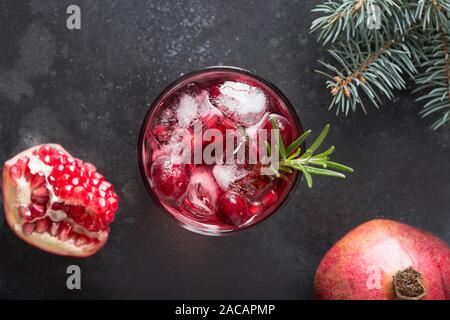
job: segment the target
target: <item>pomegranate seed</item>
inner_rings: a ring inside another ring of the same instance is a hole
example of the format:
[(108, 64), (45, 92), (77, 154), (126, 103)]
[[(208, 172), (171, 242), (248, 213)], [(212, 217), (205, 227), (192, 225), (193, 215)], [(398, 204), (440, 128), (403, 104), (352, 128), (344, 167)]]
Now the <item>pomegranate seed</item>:
[(74, 187), (71, 185), (65, 185), (60, 191), (60, 197), (66, 199), (71, 197), (73, 192)]
[(86, 196), (83, 200), (83, 204), (87, 207), (92, 203), (95, 197), (95, 196), (92, 192), (88, 192)]
[(103, 181), (99, 187), (99, 190), (106, 191), (107, 191), (112, 188), (112, 184), (106, 181)]
[(98, 231), (96, 230), (95, 229), (94, 220), (92, 216), (88, 215), (85, 219), (84, 227), (90, 231)]
[(52, 208), (54, 210), (63, 210), (65, 209), (65, 205), (62, 203), (53, 203)]
[(66, 167), (65, 168), (65, 172), (71, 174), (75, 173), (76, 169), (75, 165), (71, 164), (73, 165), (70, 165)]
[(87, 213), (85, 212), (83, 213), (79, 216), (76, 218), (76, 222), (81, 225), (85, 226), (87, 224), (86, 222), (89, 218), (90, 215)]
[(106, 201), (104, 198), (100, 198), (98, 199), (97, 199), (95, 207), (98, 214), (99, 213), (105, 213), (108, 208)]
[(38, 233), (42, 233), (46, 231), (51, 227), (52, 223), (50, 219), (49, 218), (45, 218), (45, 219), (38, 220), (36, 223), (36, 227), (35, 231)]
[(46, 213), (47, 207), (43, 205), (35, 203), (33, 203), (29, 205), (29, 209), (33, 218), (42, 218)]
[(46, 204), (49, 200), (49, 192), (45, 186), (42, 186), (37, 189), (33, 190), (31, 196), (31, 200), (39, 204)]
[(104, 176), (101, 174), (97, 172), (95, 172), (93, 176), (93, 178), (99, 180), (101, 182), (105, 180)]
[(96, 219), (95, 221), (94, 219), (95, 230), (100, 231), (100, 230), (104, 230), (105, 228), (105, 227), (104, 223), (102, 219)]
[(68, 184), (69, 178), (70, 180), (70, 175), (68, 174), (62, 174), (57, 180), (56, 184), (60, 186), (64, 186), (64, 185)]
[(83, 206), (68, 206), (68, 207), (66, 210), (67, 214), (72, 218), (78, 223), (77, 221), (81, 219), (79, 218), (84, 214), (85, 210)]
[(22, 226), (22, 230), (25, 236), (28, 236), (32, 234), (35, 229), (36, 225), (33, 223), (24, 223)]
[(42, 173), (38, 173), (38, 174), (33, 175), (30, 181), (30, 185), (31, 189), (35, 189), (39, 187), (45, 183), (45, 177)]
[(58, 150), (56, 148), (50, 147), (49, 154), (49, 155), (54, 156), (58, 154)]
[(71, 224), (66, 222), (62, 222), (59, 227), (58, 232), (58, 239), (62, 241), (67, 241), (69, 238), (71, 234), (72, 226)]
[(32, 175), (29, 169), (29, 167), (25, 167), (25, 169), (24, 176), (26, 181), (29, 182), (33, 179), (34, 175)]
[(43, 146), (37, 150), (37, 155), (41, 157), (45, 157), (46, 156), (50, 153), (50, 149), (51, 147), (47, 145), (45, 145)]
[(64, 155), (60, 155), (59, 157), (55, 158), (55, 165), (58, 164), (63, 165), (63, 166), (67, 164), (68, 163), (67, 161), (67, 157)]
[(85, 199), (87, 195), (87, 193), (84, 187), (80, 186), (78, 186), (73, 189), (73, 198), (74, 198), (81, 201)]
[(86, 162), (85, 164), (84, 162), (84, 168), (87, 172), (92, 173), (96, 172), (97, 170), (95, 166), (91, 163)]
[(116, 211), (118, 208), (118, 200), (116, 198), (112, 197), (109, 197), (107, 201), (109, 205), (109, 207), (111, 210)]
[(83, 168), (82, 168), (79, 174), (80, 175), (79, 177), (84, 181), (88, 178), (89, 178), (88, 172)]
[(110, 210), (107, 210), (105, 213), (105, 222), (108, 224), (112, 223), (114, 219), (114, 211)]
[(76, 158), (75, 160), (75, 164), (77, 168), (81, 168), (83, 167), (83, 163), (82, 160)]
[(106, 229), (104, 224), (102, 220), (98, 218), (91, 216), (90, 215), (87, 219), (86, 217), (85, 226), (89, 231), (93, 232), (97, 232), (101, 230), (105, 230)]

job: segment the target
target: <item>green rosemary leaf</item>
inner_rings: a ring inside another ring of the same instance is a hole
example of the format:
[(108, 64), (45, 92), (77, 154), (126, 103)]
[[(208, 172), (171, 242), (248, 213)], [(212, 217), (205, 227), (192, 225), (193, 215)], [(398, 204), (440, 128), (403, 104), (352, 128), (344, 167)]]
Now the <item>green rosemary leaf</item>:
[(313, 167), (308, 166), (304, 166), (307, 171), (311, 174), (327, 176), (341, 178), (345, 178), (345, 175), (341, 173), (334, 171), (326, 169)]
[(301, 148), (298, 148), (293, 154), (288, 157), (288, 160), (291, 160), (297, 158), (300, 154), (302, 150)]
[(311, 175), (306, 169), (303, 165), (299, 164), (298, 163), (298, 168), (302, 171), (305, 177), (307, 184), (309, 188), (312, 188), (313, 184), (312, 176)]
[(278, 171), (282, 171), (286, 172), (290, 174), (292, 173), (292, 170), (290, 168), (286, 167), (280, 167), (279, 166)]
[(354, 171), (353, 169), (345, 165), (338, 163), (330, 161), (325, 161), (326, 166), (327, 168), (331, 168), (336, 170), (345, 171), (343, 172), (353, 173)]
[(307, 150), (304, 155), (305, 155), (305, 157), (308, 157), (314, 153), (319, 146), (320, 148), (320, 146), (326, 137), (329, 131), (331, 125), (327, 124), (319, 135), (313, 143)]
[[(304, 175), (308, 186), (311, 188), (313, 184), (312, 175), (318, 175), (345, 178), (344, 174), (337, 171), (350, 172), (354, 172), (351, 168), (341, 164), (329, 161), (329, 157), (335, 150), (334, 146), (330, 147), (324, 152), (317, 155), (314, 155), (315, 150), (319, 148), (328, 134), (330, 126), (326, 125), (322, 131), (310, 147), (304, 154), (300, 156), (301, 152), (300, 144), (310, 135), (311, 131), (307, 131), (298, 138), (289, 146), (288, 150), (292, 150), (294, 152), (286, 159), (280, 151), (280, 155), (283, 159), (275, 165), (273, 163), (270, 168), (275, 174), (277, 177), (287, 179), (287, 177), (280, 172), (288, 173), (292, 173), (293, 170), (301, 171)], [(276, 137), (275, 141), (280, 141), (280, 136), (277, 132), (278, 126), (272, 118), (272, 125), (275, 130)], [(272, 152), (276, 152), (273, 147), (272, 145)], [(285, 150), (283, 154), (287, 154)]]
[(334, 146), (331, 146), (329, 149), (322, 153), (314, 156), (314, 158), (322, 158), (322, 159), (326, 158), (334, 152), (335, 148)]
[(286, 152), (288, 155), (290, 154), (300, 146), (306, 139), (310, 135), (312, 131), (310, 130), (309, 130), (305, 132), (300, 136), (293, 142), (288, 147), (286, 151)]

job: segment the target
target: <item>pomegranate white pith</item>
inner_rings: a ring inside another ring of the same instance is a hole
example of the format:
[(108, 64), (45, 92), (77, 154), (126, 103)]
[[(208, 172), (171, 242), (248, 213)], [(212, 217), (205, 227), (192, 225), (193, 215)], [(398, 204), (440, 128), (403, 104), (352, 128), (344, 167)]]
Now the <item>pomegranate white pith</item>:
[(109, 224), (113, 221), (115, 212), (118, 207), (118, 197), (110, 183), (100, 174), (96, 170), (95, 166), (75, 158), (60, 146), (55, 144), (47, 144), (31, 148), (19, 154), (5, 163), (3, 170), (3, 183), (4, 205), (7, 222), (13, 231), (21, 238), (27, 242), (43, 250), (60, 255), (85, 257), (94, 254), (107, 242), (109, 231)]

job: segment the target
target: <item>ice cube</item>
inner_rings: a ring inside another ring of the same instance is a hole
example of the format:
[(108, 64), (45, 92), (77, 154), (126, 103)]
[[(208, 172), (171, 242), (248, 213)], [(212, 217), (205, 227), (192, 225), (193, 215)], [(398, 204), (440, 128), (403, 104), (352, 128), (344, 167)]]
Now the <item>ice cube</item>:
[(215, 165), (212, 171), (215, 179), (217, 183), (223, 191), (228, 191), (233, 184), (237, 181), (248, 175), (248, 171), (241, 167), (235, 164), (225, 164), (223, 165)]
[(215, 180), (211, 170), (205, 167), (197, 167), (193, 170), (187, 190), (187, 196), (185, 202), (188, 211), (196, 217), (199, 218), (210, 216), (215, 214), (216, 203), (220, 193), (220, 189)]
[(269, 113), (264, 113), (259, 121), (251, 126), (245, 129), (245, 131), (249, 139), (254, 142), (257, 142), (258, 138), (258, 131), (267, 120), (269, 115)]
[(211, 102), (226, 115), (242, 125), (247, 126), (257, 123), (265, 113), (267, 108), (267, 99), (265, 93), (260, 88), (241, 82), (227, 81), (220, 85), (219, 87), (211, 97)]
[(188, 128), (197, 120), (204, 122), (210, 119), (222, 118), (224, 117), (223, 113), (211, 104), (208, 91), (204, 90), (198, 94), (194, 96), (187, 94), (182, 95), (178, 104), (176, 114), (177, 112), (177, 117), (178, 123), (181, 128)]
[(201, 118), (217, 116), (215, 117), (223, 117), (223, 116), (222, 112), (215, 107), (211, 102), (210, 99), (209, 92), (205, 90), (203, 90), (200, 94), (196, 96), (197, 103), (199, 106), (198, 111), (199, 115)]
[(184, 93), (180, 99), (177, 110), (177, 115), (178, 123), (181, 128), (186, 128), (190, 127), (192, 123), (195, 119), (197, 115), (198, 109), (198, 105), (196, 99), (190, 95)]

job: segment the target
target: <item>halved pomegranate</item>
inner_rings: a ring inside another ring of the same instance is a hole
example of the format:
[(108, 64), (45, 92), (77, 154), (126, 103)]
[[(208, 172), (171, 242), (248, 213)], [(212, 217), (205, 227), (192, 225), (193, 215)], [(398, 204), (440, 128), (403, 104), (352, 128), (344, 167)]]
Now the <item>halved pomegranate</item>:
[(46, 144), (33, 147), (19, 154), (4, 164), (3, 173), (3, 190), (6, 219), (12, 230), (21, 238), (27, 242), (41, 249), (55, 254), (69, 256), (86, 257), (94, 254), (106, 243), (109, 233), (109, 225), (114, 219), (114, 214), (118, 207), (118, 197), (113, 187), (96, 169), (94, 165), (73, 157), (58, 144)]

